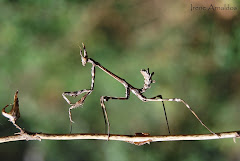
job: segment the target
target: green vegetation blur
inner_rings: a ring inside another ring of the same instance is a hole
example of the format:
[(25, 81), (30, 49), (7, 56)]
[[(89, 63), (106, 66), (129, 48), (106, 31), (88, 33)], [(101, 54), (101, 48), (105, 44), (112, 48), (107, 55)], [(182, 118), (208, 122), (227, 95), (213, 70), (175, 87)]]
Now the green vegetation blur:
[[(238, 8), (237, 10), (191, 11), (191, 4), (195, 6), (208, 6), (212, 3), (204, 0), (177, 1), (145, 0), (116, 1), (112, 0), (103, 1), (91, 0), (51, 0), (1, 0), (0, 5), (0, 104), (2, 108), (6, 105), (12, 103), (15, 90), (19, 90), (20, 109), (21, 117), (18, 121), (19, 125), (28, 131), (50, 133), (70, 133), (70, 124), (68, 114), (69, 106), (61, 96), (63, 92), (89, 89), (91, 84), (91, 64), (82, 67), (78, 44), (85, 43), (89, 57), (99, 62), (105, 67), (138, 88), (142, 88), (144, 80), (139, 70), (149, 68), (151, 72), (155, 72), (153, 79), (157, 81), (146, 93), (146, 97), (153, 97), (160, 94), (165, 98), (182, 98), (187, 102), (209, 128), (215, 132), (234, 131), (239, 129), (240, 99), (240, 16), (240, 1), (229, 0), (213, 1), (212, 5), (221, 6), (227, 4)], [(55, 141), (23, 141), (0, 144), (0, 150), (1, 160), (36, 161), (68, 160), (75, 161), (95, 160), (114, 161), (137, 161), (172, 160), (197, 161), (216, 160), (220, 161), (231, 160), (240, 160), (239, 150), (240, 146), (239, 141), (235, 144), (231, 138), (224, 140), (161, 142), (141, 146), (137, 146), (122, 142), (93, 140)], [(111, 133), (133, 135), (139, 132), (149, 133), (153, 135), (167, 135), (168, 133), (161, 102), (143, 103), (132, 94), (128, 101), (110, 100), (106, 104), (111, 126)], [(87, 98), (83, 107), (72, 110), (73, 118), (73, 133), (105, 133), (104, 120), (100, 103), (100, 96), (124, 96), (125, 92), (124, 87), (115, 80), (97, 68), (94, 92)], [(174, 102), (165, 102), (166, 108), (172, 134), (195, 134), (208, 132), (183, 104)], [(0, 136), (6, 136), (18, 132), (8, 120), (1, 115), (0, 120)], [(74, 102), (81, 97), (69, 98)]]

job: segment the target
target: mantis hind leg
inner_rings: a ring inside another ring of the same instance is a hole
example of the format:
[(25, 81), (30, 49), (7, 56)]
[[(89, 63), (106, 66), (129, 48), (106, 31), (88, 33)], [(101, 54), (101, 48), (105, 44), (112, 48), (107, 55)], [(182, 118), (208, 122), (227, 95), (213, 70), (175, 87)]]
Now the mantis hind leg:
[(161, 98), (157, 96), (155, 97), (144, 100), (147, 101), (160, 101), (165, 102), (163, 101), (176, 102), (180, 102), (184, 104), (189, 110), (197, 119), (207, 130), (213, 134), (217, 135), (219, 138), (219, 136), (207, 127), (198, 116), (187, 103), (183, 100), (179, 98)]
[[(162, 101), (163, 108), (164, 112), (167, 125), (169, 135), (171, 135), (169, 124), (166, 111), (164, 101)], [(150, 99), (154, 99), (158, 98), (163, 99), (162, 96), (163, 95), (159, 95)]]

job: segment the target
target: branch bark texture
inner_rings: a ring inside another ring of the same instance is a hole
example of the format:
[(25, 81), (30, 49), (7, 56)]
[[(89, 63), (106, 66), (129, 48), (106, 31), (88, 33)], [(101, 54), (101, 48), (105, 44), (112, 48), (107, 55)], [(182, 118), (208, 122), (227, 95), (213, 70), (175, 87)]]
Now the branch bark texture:
[(164, 135), (154, 136), (137, 134), (135, 135), (119, 135), (113, 134), (108, 138), (108, 134), (86, 134), (82, 133), (76, 134), (52, 134), (40, 133), (22, 132), (19, 134), (11, 136), (0, 137), (0, 143), (4, 143), (14, 141), (27, 140), (25, 141), (32, 140), (40, 140), (38, 141), (45, 140), (103, 140), (118, 141), (122, 141), (137, 145), (149, 144), (152, 142), (170, 141), (199, 140), (211, 140), (215, 139), (234, 138), (239, 138), (240, 136), (240, 131), (235, 131), (233, 132), (229, 132), (215, 133), (218, 135), (212, 134), (203, 134), (181, 135)]

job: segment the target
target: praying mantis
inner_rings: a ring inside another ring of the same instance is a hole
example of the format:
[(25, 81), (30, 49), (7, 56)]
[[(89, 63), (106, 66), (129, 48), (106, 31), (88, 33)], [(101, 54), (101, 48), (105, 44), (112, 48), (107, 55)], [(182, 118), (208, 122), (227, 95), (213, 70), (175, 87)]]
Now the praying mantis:
[[(100, 98), (100, 102), (102, 109), (104, 117), (105, 122), (105, 126), (107, 126), (107, 131), (108, 139), (110, 136), (110, 124), (106, 108), (105, 103), (106, 102), (110, 100), (128, 100), (131, 92), (138, 97), (141, 101), (146, 102), (152, 102), (150, 101), (158, 102), (162, 102), (168, 129), (169, 134), (171, 134), (166, 113), (166, 111), (164, 103), (165, 101), (174, 102), (180, 102), (184, 104), (197, 119), (209, 132), (216, 135), (215, 133), (208, 128), (191, 108), (183, 99), (177, 98), (164, 98), (160, 95), (150, 98), (148, 98), (143, 95), (146, 90), (150, 88), (151, 88), (151, 84), (156, 82), (155, 81), (151, 79), (154, 74), (154, 72), (150, 73), (148, 68), (147, 70), (143, 69), (140, 71), (144, 78), (144, 84), (142, 88), (136, 88), (130, 84), (122, 78), (113, 73), (109, 70), (104, 67), (98, 62), (90, 58), (88, 58), (88, 56), (85, 45), (83, 44), (82, 43), (83, 48), (83, 52), (81, 47), (79, 45), (82, 65), (84, 66), (88, 63), (92, 64), (91, 73), (92, 76), (91, 81), (91, 85), (90, 89), (85, 89), (77, 91), (71, 92), (66, 92), (62, 93), (62, 96), (71, 107), (69, 109), (69, 118), (71, 123), (73, 123), (71, 111), (73, 109), (83, 105), (86, 98), (93, 92), (94, 88), (95, 77), (96, 67), (97, 67), (112, 77), (124, 86), (125, 90), (125, 95), (124, 97), (102, 96)], [(67, 97), (65, 96), (71, 96), (76, 97), (81, 94), (85, 94), (75, 103), (71, 103)]]

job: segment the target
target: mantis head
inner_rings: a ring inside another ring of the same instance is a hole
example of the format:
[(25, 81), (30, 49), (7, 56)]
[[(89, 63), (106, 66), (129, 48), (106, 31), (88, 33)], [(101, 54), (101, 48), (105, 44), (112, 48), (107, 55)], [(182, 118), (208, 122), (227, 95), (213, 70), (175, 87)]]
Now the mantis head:
[(85, 66), (88, 60), (88, 57), (86, 49), (84, 44), (82, 43), (83, 48), (83, 52), (82, 50), (80, 46), (79, 45), (80, 50), (80, 54), (83, 67), (84, 66)]

